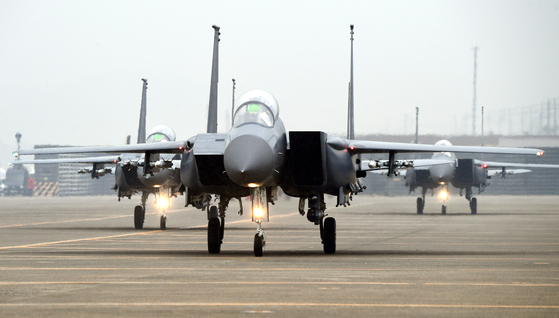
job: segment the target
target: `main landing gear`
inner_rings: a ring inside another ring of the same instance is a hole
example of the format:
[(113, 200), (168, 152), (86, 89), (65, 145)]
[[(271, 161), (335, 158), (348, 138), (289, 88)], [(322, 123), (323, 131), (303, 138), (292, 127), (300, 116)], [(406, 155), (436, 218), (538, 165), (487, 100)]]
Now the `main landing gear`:
[(329, 254), (334, 254), (336, 251), (336, 223), (335, 219), (331, 217), (326, 217), (328, 218), (324, 218), (320, 225), (320, 233), (323, 245), (324, 253)]
[[(326, 209), (326, 205), (324, 201), (323, 194), (319, 197), (315, 196), (309, 197), (308, 200), (309, 208), (307, 212), (307, 219), (315, 224), (320, 226), (320, 235), (323, 245), (324, 253), (329, 254), (334, 254), (336, 251), (336, 222), (334, 218), (325, 216), (324, 210)], [(299, 213), (304, 212), (304, 198), (301, 198), (299, 205)]]
[(136, 205), (134, 211), (134, 223), (135, 229), (139, 230), (143, 228), (143, 225), (145, 217), (145, 208), (141, 205)]
[(141, 205), (139, 205), (135, 206), (134, 213), (134, 223), (135, 229), (139, 230), (143, 229), (143, 226), (145, 218), (145, 207), (147, 199), (149, 195), (150, 194), (146, 192), (142, 192), (141, 199)]
[(207, 233), (208, 251), (211, 254), (216, 254), (220, 253), (221, 248), (221, 244), (223, 243), (224, 230), (224, 226), (225, 222), (223, 216), (220, 221), (218, 213), (218, 208), (215, 206), (210, 206), (208, 213), (208, 231)]
[[(466, 187), (466, 193), (465, 198), (469, 201), (469, 205), (471, 212), (471, 214), (477, 214), (477, 198), (473, 197), (472, 187)], [(459, 193), (462, 194), (462, 193), (463, 192)]]
[(416, 201), (417, 209), (417, 214), (423, 214), (423, 212), (425, 204), (425, 195), (427, 190), (426, 188), (422, 188), (422, 197), (418, 197)]
[(220, 253), (223, 242), (224, 233), (225, 217), (225, 212), (227, 208), (230, 198), (221, 197), (219, 201), (219, 209), (217, 206), (213, 206), (209, 207), (208, 214), (208, 231), (207, 233), (208, 251), (211, 254), (216, 254)]
[(470, 200), (469, 204), (471, 212), (471, 214), (477, 214), (477, 198), (473, 197)]

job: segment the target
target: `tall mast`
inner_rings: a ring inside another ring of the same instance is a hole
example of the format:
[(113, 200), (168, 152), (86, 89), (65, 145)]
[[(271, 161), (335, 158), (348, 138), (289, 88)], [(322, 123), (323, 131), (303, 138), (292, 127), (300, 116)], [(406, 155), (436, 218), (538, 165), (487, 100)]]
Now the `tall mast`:
[(139, 122), (138, 136), (137, 140), (137, 144), (145, 143), (146, 141), (146, 127), (147, 105), (147, 79), (142, 79), (143, 83), (142, 92), (141, 106)]
[(473, 89), (473, 97), (472, 116), (473, 114), (472, 123), (472, 135), (474, 135), (475, 137), (476, 131), (476, 98), (477, 100), (476, 91), (477, 71), (477, 54), (478, 46), (474, 47), (474, 68)]
[(349, 89), (348, 112), (347, 135), (347, 139), (354, 139), (354, 102), (353, 79), (353, 43), (354, 25), (350, 25), (350, 40), (351, 46), (350, 69), (350, 76)]
[(213, 55), (212, 66), (211, 81), (209, 103), (208, 116), (207, 129), (207, 133), (217, 133), (217, 116), (218, 78), (218, 69), (219, 43), (220, 27), (213, 25), (212, 27), (214, 30), (214, 40)]

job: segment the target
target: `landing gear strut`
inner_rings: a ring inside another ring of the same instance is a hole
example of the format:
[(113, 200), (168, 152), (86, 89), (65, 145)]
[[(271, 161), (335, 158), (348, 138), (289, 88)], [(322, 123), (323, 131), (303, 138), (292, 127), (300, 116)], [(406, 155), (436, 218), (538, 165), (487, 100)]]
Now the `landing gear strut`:
[(266, 234), (262, 227), (262, 222), (268, 221), (268, 203), (267, 192), (266, 188), (262, 187), (261, 187), (251, 189), (252, 209), (252, 217), (253, 221), (257, 223), (257, 232), (254, 237), (254, 255), (257, 257), (261, 257), (263, 254), (263, 249), (266, 244)]
[(441, 212), (444, 216), (446, 214), (447, 210), (446, 201), (448, 198), (448, 185), (442, 185), (441, 190), (439, 194), (440, 199), (444, 202), (443, 203), (441, 210)]

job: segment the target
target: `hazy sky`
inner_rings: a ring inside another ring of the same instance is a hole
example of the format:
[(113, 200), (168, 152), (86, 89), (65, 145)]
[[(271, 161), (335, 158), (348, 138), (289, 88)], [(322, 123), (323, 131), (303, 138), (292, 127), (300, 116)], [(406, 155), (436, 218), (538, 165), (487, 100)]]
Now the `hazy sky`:
[(16, 147), (15, 132), (22, 133), (22, 148), (29, 148), (36, 144), (89, 145), (122, 144), (129, 133), (136, 140), (143, 77), (148, 79), (148, 128), (163, 123), (172, 127), (181, 141), (206, 130), (213, 34), (212, 23), (221, 27), (219, 101), (219, 130), (225, 132), (229, 127), (232, 96), (232, 77), (237, 80), (236, 96), (253, 88), (266, 89), (279, 100), (281, 116), (288, 130), (318, 130), (345, 135), (347, 110), (350, 44), (349, 25), (354, 23), (356, 134), (381, 133), (400, 134), (414, 132), (415, 106), (420, 108), (420, 133), (452, 134), (470, 132), (473, 89), (473, 47), (478, 46), (477, 106), (495, 110), (530, 105), (548, 98), (559, 97), (559, 1), (353, 1), (351, 6), (346, 1), (38, 1), (2, 0), (0, 6), (0, 167), (5, 167)]

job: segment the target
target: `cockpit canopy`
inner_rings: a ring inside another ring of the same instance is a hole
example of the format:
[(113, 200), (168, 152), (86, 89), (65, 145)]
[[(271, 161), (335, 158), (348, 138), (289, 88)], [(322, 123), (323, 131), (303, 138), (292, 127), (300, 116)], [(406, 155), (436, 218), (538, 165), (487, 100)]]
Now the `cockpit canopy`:
[[(433, 158), (440, 157), (455, 158), (455, 157), (454, 153), (450, 152), (438, 152), (433, 154)], [(444, 146), (444, 147), (448, 146), (452, 146), (452, 144), (447, 140), (439, 140), (433, 145), (436, 146)]]
[(146, 139), (146, 143), (161, 142), (175, 141), (176, 140), (176, 136), (174, 131), (169, 126), (165, 125), (161, 124), (163, 125), (158, 125), (154, 127), (150, 130), (147, 138)]
[(243, 94), (236, 102), (236, 109), (234, 117), (234, 127), (237, 127), (247, 123), (256, 123), (268, 127), (272, 127), (279, 116), (279, 106), (277, 100), (268, 92), (261, 90), (252, 90)]

